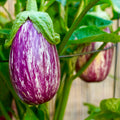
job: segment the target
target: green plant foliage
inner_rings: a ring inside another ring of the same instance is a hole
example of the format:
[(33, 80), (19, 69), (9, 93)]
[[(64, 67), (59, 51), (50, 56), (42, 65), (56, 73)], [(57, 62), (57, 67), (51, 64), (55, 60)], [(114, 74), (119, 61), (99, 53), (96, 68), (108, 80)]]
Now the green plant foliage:
[(111, 20), (107, 20), (93, 15), (88, 14), (86, 15), (85, 16), (81, 22), (80, 22), (79, 26), (83, 26), (84, 25), (89, 26), (96, 25), (98, 27), (105, 27), (111, 25), (113, 22)]
[[(12, 96), (9, 90), (5, 81), (6, 78), (7, 81), (11, 81), (10, 80), (9, 72), (8, 63), (2, 63), (0, 62), (0, 100), (5, 107), (6, 110), (8, 111), (11, 107), (12, 100)], [(0, 47), (0, 61), (2, 60), (6, 60), (6, 56), (5, 56), (3, 51), (4, 51), (1, 45)]]
[(23, 120), (39, 120), (31, 109), (28, 107), (25, 114), (24, 115)]
[(100, 0), (97, 4), (97, 5), (100, 4), (111, 4), (111, 0)]
[(120, 99), (118, 98), (109, 98), (111, 99), (106, 99), (101, 101), (100, 103), (100, 107), (97, 107), (91, 104), (87, 103), (85, 105), (87, 104), (88, 108), (88, 112), (90, 115), (84, 120), (119, 120), (120, 116)]
[(11, 30), (7, 29), (0, 29), (0, 34), (5, 34), (9, 35)]
[(100, 106), (101, 110), (106, 111), (108, 111), (119, 114), (120, 116), (120, 99), (118, 98), (109, 98), (111, 99), (102, 100), (100, 104)]
[(0, 0), (0, 6), (3, 6), (6, 2), (8, 0)]
[(46, 105), (48, 104), (42, 104), (38, 106), (37, 113), (38, 118), (40, 118), (42, 120), (49, 120), (49, 116), (47, 106)]
[(118, 13), (120, 13), (120, 0), (111, 0), (113, 7), (114, 10)]
[(88, 112), (89, 114), (96, 113), (100, 112), (102, 110), (100, 108), (94, 105), (88, 103), (84, 103), (84, 105), (88, 107)]
[(67, 45), (72, 45), (70, 44), (74, 45), (72, 44), (76, 45), (74, 44), (80, 44), (94, 42), (114, 42), (112, 43), (118, 42), (120, 41), (120, 37), (117, 37), (119, 36), (113, 33), (109, 34), (105, 32), (94, 26), (89, 26), (87, 27), (82, 27), (78, 29), (74, 32), (73, 33), (68, 42)]
[(15, 5), (15, 15), (16, 15), (22, 11), (22, 2), (21, 4), (20, 0), (17, 0), (16, 4)]
[(59, 2), (64, 6), (66, 5), (67, 0), (55, 0)]
[(4, 13), (0, 12), (0, 24), (2, 27), (9, 21), (5, 15)]
[[(67, 103), (70, 90), (73, 80), (81, 74), (90, 64), (94, 60), (98, 53), (97, 51), (80, 71), (78, 74), (74, 72), (76, 63), (77, 57), (69, 58), (65, 59), (63, 54), (68, 55), (73, 55), (79, 52), (81, 52), (84, 47), (92, 42), (105, 42), (99, 49), (103, 49), (107, 42), (111, 42), (115, 43), (120, 42), (120, 36), (116, 34), (120, 31), (120, 28), (118, 28), (114, 31), (111, 26), (114, 24), (107, 13), (105, 12), (106, 8), (110, 7), (112, 8), (113, 18), (111, 19), (118, 19), (118, 13), (120, 13), (120, 0), (33, 0), (29, 1), (30, 5), (27, 5), (27, 10), (26, 9), (27, 0), (15, 0), (15, 4), (14, 8), (15, 10), (14, 17), (9, 13), (12, 13), (3, 7), (4, 11), (0, 13), (0, 101), (3, 105), (3, 109), (0, 111), (0, 115), (3, 115), (4, 111), (10, 110), (11, 101), (14, 97), (18, 114), (16, 119), (23, 120), (50, 120), (49, 102), (44, 104), (33, 106), (35, 105), (28, 105), (23, 102), (19, 98), (16, 94), (11, 84), (9, 73), (9, 69), (8, 62), (9, 60), (10, 46), (14, 37), (21, 25), (29, 19), (33, 22), (34, 27), (40, 32), (41, 32), (46, 39), (52, 43), (58, 43), (59, 38), (57, 33), (59, 33), (62, 42), (57, 45), (60, 58), (61, 76), (61, 81), (59, 89), (55, 98), (55, 112), (52, 120), (63, 120), (65, 110)], [(85, 120), (120, 120), (120, 99), (111, 98), (111, 99), (102, 100), (99, 107), (88, 103), (83, 104), (88, 107), (88, 112), (89, 116)], [(111, 28), (112, 33), (107, 33), (102, 30), (107, 27)], [(0, 0), (0, 7), (4, 6), (7, 0)], [(39, 11), (34, 12), (31, 8), (35, 8), (34, 11), (38, 9), (46, 12), (37, 12)], [(6, 41), (9, 41), (6, 48), (4, 48)], [(33, 2), (35, 4), (30, 4)], [(28, 9), (31, 11), (27, 11)]]

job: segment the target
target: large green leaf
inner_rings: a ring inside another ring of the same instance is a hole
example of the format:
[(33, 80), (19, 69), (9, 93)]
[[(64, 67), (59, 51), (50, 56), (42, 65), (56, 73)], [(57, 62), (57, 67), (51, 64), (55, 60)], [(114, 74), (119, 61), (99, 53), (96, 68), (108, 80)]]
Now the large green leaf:
[(111, 20), (107, 20), (100, 17), (95, 16), (90, 14), (86, 14), (82, 21), (80, 23), (78, 27), (81, 26), (85, 25), (88, 26), (96, 25), (98, 27), (105, 27), (111, 25), (113, 22)]
[(97, 42), (111, 42), (115, 43), (116, 42), (120, 42), (120, 37), (117, 35), (113, 33), (109, 34), (105, 32), (94, 26), (89, 26), (87, 27), (83, 27), (78, 29), (74, 32), (73, 33), (68, 42), (67, 41), (67, 45), (80, 44), (86, 43)]

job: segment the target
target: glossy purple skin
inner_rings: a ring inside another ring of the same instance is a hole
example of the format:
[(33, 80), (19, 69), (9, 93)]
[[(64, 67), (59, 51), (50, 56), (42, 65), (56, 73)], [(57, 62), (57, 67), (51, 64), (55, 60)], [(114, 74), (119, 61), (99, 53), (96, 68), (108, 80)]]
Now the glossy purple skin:
[[(81, 75), (80, 78), (85, 81), (88, 82), (98, 82), (104, 80), (107, 76), (110, 70), (111, 65), (112, 61), (114, 48), (110, 49), (109, 49), (105, 51), (100, 52), (95, 59)], [(91, 55), (89, 54), (87, 55), (79, 56), (76, 63), (76, 71), (77, 71), (90, 59)], [(96, 44), (100, 44), (98, 43), (94, 43), (96, 42), (92, 43), (88, 46), (84, 48), (82, 52), (86, 52), (90, 51), (95, 50), (95, 48)], [(105, 48), (109, 47), (113, 45), (112, 43), (107, 43), (107, 46), (106, 44)]]
[(60, 66), (58, 54), (55, 45), (51, 45), (43, 36), (42, 34), (37, 32), (37, 31), (34, 27), (32, 22), (28, 19), (19, 29), (14, 39), (12, 44), (11, 49), (9, 60), (9, 66), (10, 74), (13, 86), (14, 86), (15, 90), (20, 98), (25, 102), (29, 104), (41, 104), (50, 100), (56, 93), (59, 87), (60, 79)]

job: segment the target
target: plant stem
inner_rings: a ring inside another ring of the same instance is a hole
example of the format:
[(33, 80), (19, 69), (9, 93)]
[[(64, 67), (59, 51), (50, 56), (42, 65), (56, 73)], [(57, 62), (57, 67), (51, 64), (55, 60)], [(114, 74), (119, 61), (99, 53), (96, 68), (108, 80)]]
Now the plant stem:
[(84, 0), (80, 0), (82, 1), (80, 2), (78, 10), (74, 20), (75, 21), (78, 17), (82, 11), (84, 7)]
[(29, 11), (37, 11), (37, 5), (36, 0), (27, 0), (26, 10)]
[(0, 100), (0, 110), (6, 119), (7, 120), (11, 120), (10, 116), (8, 114), (5, 109), (5, 108)]
[(64, 85), (61, 97), (61, 99), (59, 99), (59, 102), (57, 108), (55, 112), (54, 119), (52, 120), (62, 120), (64, 116), (65, 110), (67, 103), (69, 95), (70, 90), (72, 83), (72, 79), (71, 81), (68, 77), (68, 79), (66, 79)]
[(65, 11), (65, 27), (66, 31), (70, 30), (68, 28), (68, 4), (66, 4)]
[(40, 10), (38, 11), (44, 11), (44, 6), (45, 0), (41, 0), (40, 6)]
[[(62, 98), (60, 100), (59, 107), (58, 105), (58, 110), (56, 112), (56, 116), (55, 114), (54, 120), (63, 120), (64, 115), (66, 106), (67, 104), (68, 99), (70, 90), (73, 80), (74, 80), (84, 72), (87, 67), (88, 67), (98, 54), (100, 52), (95, 52), (97, 53), (94, 53), (84, 66), (78, 71), (79, 72), (75, 74), (77, 75), (72, 75), (71, 77), (67, 77), (69, 78), (65, 80), (64, 88), (63, 89), (62, 94)], [(103, 43), (99, 49), (99, 50), (104, 48), (107, 43)]]
[(43, 10), (45, 11), (57, 0), (51, 0), (44, 6)]
[(2, 6), (6, 13), (7, 13), (10, 20), (13, 21), (11, 14), (9, 13), (7, 9), (3, 6)]
[(73, 32), (77, 27), (80, 22), (84, 16), (89, 10), (91, 8), (100, 0), (93, 0), (95, 1), (91, 1), (85, 8), (78, 17), (75, 21), (70, 28), (70, 29), (67, 33), (63, 39), (63, 40), (60, 45), (58, 51), (61, 56), (60, 52), (62, 51), (66, 44)]
[(67, 104), (68, 99), (70, 91), (70, 90), (73, 80), (69, 79), (67, 79), (66, 81), (65, 79), (65, 84), (63, 89), (62, 100), (61, 98), (61, 103), (59, 111), (59, 113), (56, 120), (63, 120), (64, 115), (66, 106)]

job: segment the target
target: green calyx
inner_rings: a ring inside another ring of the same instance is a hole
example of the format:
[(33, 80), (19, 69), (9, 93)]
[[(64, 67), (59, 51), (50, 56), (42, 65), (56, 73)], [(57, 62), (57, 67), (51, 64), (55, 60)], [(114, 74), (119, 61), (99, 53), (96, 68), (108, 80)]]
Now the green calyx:
[(42, 34), (49, 43), (54, 44), (58, 44), (60, 42), (60, 38), (59, 34), (55, 33), (53, 28), (53, 24), (51, 19), (49, 15), (48, 14), (44, 12), (29, 11), (26, 11), (19, 13), (17, 16), (15, 21), (14, 22), (11, 33), (10, 32), (10, 36), (9, 39), (5, 41), (5, 47), (10, 47), (15, 36), (20, 27), (20, 26), (26, 22), (26, 20), (30, 19), (32, 22), (35, 28), (37, 29), (38, 33), (42, 33)]

